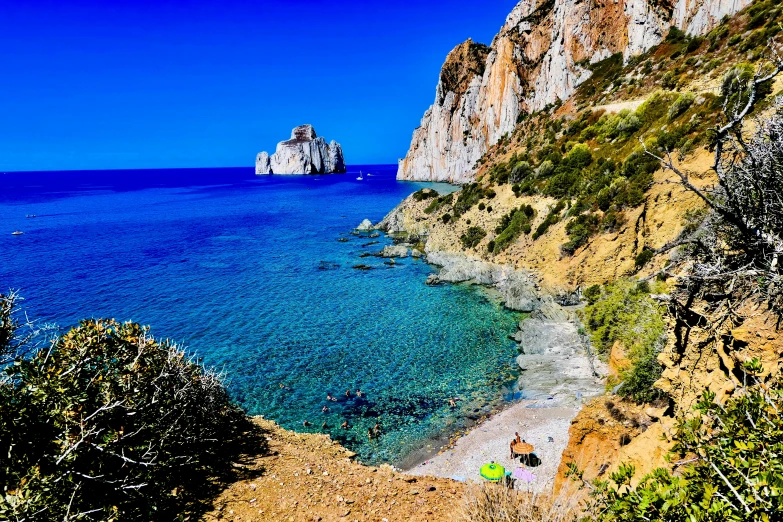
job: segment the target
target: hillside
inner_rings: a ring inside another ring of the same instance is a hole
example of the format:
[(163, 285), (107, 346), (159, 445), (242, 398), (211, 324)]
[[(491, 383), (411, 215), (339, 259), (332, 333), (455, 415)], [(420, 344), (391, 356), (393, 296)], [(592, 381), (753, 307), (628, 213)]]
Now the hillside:
[[(699, 295), (683, 310), (673, 303), (681, 276), (690, 270), (687, 250), (668, 247), (699, 226), (706, 213), (704, 203), (658, 163), (643, 154), (642, 142), (653, 151), (670, 150), (678, 167), (689, 172), (694, 185), (703, 189), (715, 185), (708, 130), (719, 121), (727, 77), (760, 65), (767, 40), (777, 34), (783, 11), (770, 1), (755, 3), (735, 16), (723, 18), (725, 4), (693, 3), (687, 16), (681, 2), (667, 14), (686, 30), (711, 29), (700, 37), (666, 29), (640, 47), (633, 47), (624, 31), (597, 60), (580, 60), (586, 73), (560, 101), (528, 98), (530, 114), (516, 113), (492, 145), (486, 127), (477, 134), (451, 123), (439, 130), (459, 134), (459, 145), (449, 141), (446, 152), (423, 148), (439, 110), (463, 121), (465, 100), (476, 102), (467, 120), (476, 125), (491, 112), (479, 105), (484, 79), (502, 77), (511, 84), (520, 80), (516, 69), (497, 70), (498, 49), (505, 37), (502, 31), (489, 48), (469, 41), (452, 50), (441, 74), (436, 103), (428, 113), (401, 172), (424, 172), (421, 178), (471, 182), (455, 193), (443, 197), (428, 188), (411, 195), (378, 225), (402, 243), (422, 250), (433, 260), (453, 256), (517, 269), (532, 278), (538, 295), (582, 300), (582, 320), (597, 352), (610, 368), (609, 386), (637, 378), (636, 388), (622, 396), (612, 393), (588, 401), (573, 420), (555, 483), (556, 491), (569, 489), (569, 464), (578, 466), (585, 481), (606, 478), (624, 463), (635, 466), (638, 478), (659, 466), (672, 467), (666, 458), (678, 420), (689, 414), (704, 389), (714, 392), (719, 401), (735, 397), (742, 384), (741, 364), (754, 357), (762, 361), (764, 379), (779, 371), (783, 341), (775, 313), (756, 299), (730, 295), (716, 300)], [(444, 479), (408, 476), (385, 468), (368, 468), (350, 460), (351, 454), (324, 437), (289, 433), (261, 420), (273, 452), (254, 463), (262, 476), (233, 484), (217, 498), (207, 520), (453, 520), (466, 492), (462, 484)], [(783, 84), (780, 78), (766, 88), (754, 114), (766, 114)], [(460, 146), (476, 156), (464, 173), (455, 166), (468, 164)], [(508, 20), (520, 24), (521, 3)], [(428, 161), (436, 159), (444, 178)]]
[[(570, 98), (579, 86), (595, 76), (594, 65), (619, 53), (627, 61), (661, 42), (672, 25), (691, 35), (701, 35), (715, 28), (724, 16), (733, 14), (749, 4), (749, 0), (679, 0), (675, 2), (659, 2), (650, 0), (609, 2), (580, 2), (572, 0), (522, 0), (512, 11), (491, 44), (483, 67), (466, 66), (462, 74), (466, 78), (457, 89), (442, 74), (436, 90), (435, 102), (425, 113), (413, 136), (409, 151), (399, 165), (398, 179), (463, 183), (475, 180), (475, 164), (487, 150), (513, 131), (524, 116)], [(458, 68), (461, 62), (457, 61), (463, 44), (449, 54), (443, 70)]]
[[(538, 290), (546, 296), (580, 295), (591, 303), (583, 320), (599, 354), (610, 363), (612, 386), (631, 376), (643, 375), (656, 403), (615, 396), (597, 399), (579, 413), (573, 424), (557, 484), (563, 485), (568, 462), (583, 466), (585, 480), (607, 476), (623, 462), (635, 464), (638, 478), (658, 466), (669, 466), (664, 458), (672, 442), (665, 442), (678, 419), (691, 415), (704, 390), (713, 391), (720, 402), (737, 396), (743, 388), (743, 363), (757, 358), (763, 367), (762, 380), (780, 373), (783, 343), (777, 312), (752, 289), (693, 292), (688, 302), (678, 302), (670, 296), (687, 294), (680, 281), (688, 279), (694, 262), (687, 247), (673, 247), (702, 226), (708, 209), (701, 199), (683, 186), (677, 175), (643, 152), (645, 147), (660, 156), (670, 152), (674, 164), (696, 188), (709, 189), (716, 184), (712, 136), (736, 77), (750, 78), (769, 56), (767, 45), (780, 32), (783, 9), (774, 2), (756, 2), (736, 15), (718, 20), (706, 34), (690, 36), (674, 27), (637, 57), (619, 53), (582, 65), (591, 73), (562, 101), (538, 106), (529, 114), (522, 114), (479, 159), (470, 174), (451, 170), (451, 179), (465, 183), (461, 191), (443, 197), (425, 189), (407, 199), (380, 224), (393, 234), (414, 236), (432, 259), (441, 259), (444, 252), (513, 267), (534, 276)], [(643, 345), (616, 333), (620, 330), (640, 332), (636, 316), (597, 315), (589, 310), (623, 297), (616, 283), (648, 285), (643, 302), (656, 311), (663, 337)], [(783, 92), (781, 76), (761, 88), (753, 116), (770, 116), (774, 98)], [(422, 152), (413, 148), (399, 170), (403, 179), (415, 170), (428, 180), (433, 171), (413, 166)], [(425, 131), (426, 125), (415, 132), (414, 147)], [(438, 112), (436, 106), (425, 117), (425, 124)], [(446, 151), (442, 166), (454, 156)], [(616, 337), (602, 339), (605, 330)]]

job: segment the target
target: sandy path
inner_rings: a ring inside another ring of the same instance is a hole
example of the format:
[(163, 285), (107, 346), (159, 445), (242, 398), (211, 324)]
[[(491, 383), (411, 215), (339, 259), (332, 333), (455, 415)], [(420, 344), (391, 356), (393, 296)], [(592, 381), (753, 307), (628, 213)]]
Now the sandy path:
[[(414, 475), (427, 475), (464, 480), (482, 481), (478, 471), (482, 465), (492, 460), (499, 463), (511, 471), (520, 466), (519, 459), (512, 462), (509, 453), (509, 443), (515, 432), (519, 432), (521, 437), (535, 446), (535, 453), (542, 461), (541, 465), (530, 469), (536, 477), (529, 489), (535, 491), (543, 491), (551, 488), (563, 451), (567, 445), (569, 424), (578, 411), (578, 407), (533, 407), (542, 405), (537, 401), (521, 401), (476, 427), (469, 433), (458, 439), (455, 446), (406, 471)], [(548, 442), (548, 437), (552, 437), (555, 442)], [(517, 485), (523, 489), (528, 489), (525, 485)]]

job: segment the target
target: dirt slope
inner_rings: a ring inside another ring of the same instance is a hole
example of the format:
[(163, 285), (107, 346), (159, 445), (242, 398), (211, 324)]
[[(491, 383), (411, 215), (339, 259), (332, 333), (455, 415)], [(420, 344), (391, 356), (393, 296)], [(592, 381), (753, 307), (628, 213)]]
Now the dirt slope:
[(460, 503), (464, 493), (463, 484), (450, 480), (427, 477), (415, 477), (395, 472), (388, 466), (377, 467), (364, 466), (351, 460), (353, 454), (325, 435), (299, 434), (282, 429), (271, 421), (255, 418), (256, 422), (267, 432), (269, 448), (268, 455), (256, 458), (246, 471), (254, 478), (237, 482), (228, 487), (214, 502), (215, 509), (202, 519), (208, 521), (379, 521), (452, 521), (455, 508)]

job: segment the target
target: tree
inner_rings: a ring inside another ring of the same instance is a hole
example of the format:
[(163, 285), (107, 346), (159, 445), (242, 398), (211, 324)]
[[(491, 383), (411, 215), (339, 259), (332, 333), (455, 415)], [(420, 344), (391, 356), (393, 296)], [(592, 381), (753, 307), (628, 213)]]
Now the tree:
[(783, 69), (783, 59), (772, 50), (772, 61), (758, 67), (754, 74), (739, 74), (730, 71), (724, 83), (724, 112), (727, 122), (713, 131), (714, 161), (712, 168), (717, 175), (717, 184), (711, 188), (699, 188), (692, 183), (688, 173), (674, 164), (668, 152), (662, 158), (645, 147), (646, 153), (659, 161), (664, 167), (677, 175), (679, 183), (702, 200), (710, 210), (702, 225), (693, 231), (659, 249), (659, 254), (678, 246), (689, 245), (693, 248), (695, 263), (692, 270), (682, 281), (684, 287), (715, 290), (723, 294), (728, 285), (735, 291), (744, 285), (752, 287), (751, 292), (757, 295), (779, 314), (783, 313), (783, 282), (780, 259), (783, 254), (783, 128), (783, 99), (775, 100), (772, 116), (758, 120), (755, 132), (748, 139), (745, 132), (745, 123), (760, 99), (759, 93), (768, 90), (768, 85)]

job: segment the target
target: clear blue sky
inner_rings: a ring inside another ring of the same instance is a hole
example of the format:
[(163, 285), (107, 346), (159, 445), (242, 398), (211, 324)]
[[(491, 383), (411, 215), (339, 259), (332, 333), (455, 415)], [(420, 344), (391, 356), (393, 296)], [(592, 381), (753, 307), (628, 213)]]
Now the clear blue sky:
[(392, 163), (405, 154), (414, 128), (433, 99), (440, 67), (449, 50), (468, 37), (489, 44), (516, 0), (333, 1), (297, 0), (152, 1), (98, 0), (0, 0), (0, 171), (23, 170), (233, 166), (252, 165), (257, 151), (272, 150), (297, 124), (312, 123), (319, 135), (342, 142), (348, 164)]

